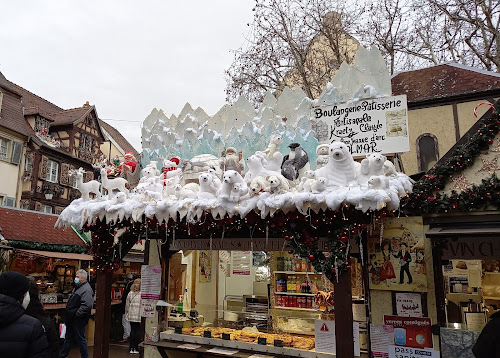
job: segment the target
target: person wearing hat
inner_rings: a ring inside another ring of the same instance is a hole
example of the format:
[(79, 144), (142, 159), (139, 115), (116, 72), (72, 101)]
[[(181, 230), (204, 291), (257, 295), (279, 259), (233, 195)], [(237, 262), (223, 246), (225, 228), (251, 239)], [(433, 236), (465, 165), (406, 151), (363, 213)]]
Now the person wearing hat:
[(48, 358), (48, 343), (41, 321), (24, 313), (30, 301), (29, 288), (29, 281), (25, 276), (17, 272), (9, 271), (0, 275), (0, 356), (8, 358)]
[(60, 353), (60, 358), (65, 358), (69, 355), (72, 345), (78, 343), (80, 350), (81, 358), (88, 358), (88, 351), (87, 342), (85, 336), (85, 328), (89, 320), (94, 301), (92, 289), (87, 281), (88, 274), (85, 270), (81, 269), (76, 272), (74, 281), (75, 283), (75, 287), (66, 305), (65, 318), (65, 323), (67, 329), (63, 347)]

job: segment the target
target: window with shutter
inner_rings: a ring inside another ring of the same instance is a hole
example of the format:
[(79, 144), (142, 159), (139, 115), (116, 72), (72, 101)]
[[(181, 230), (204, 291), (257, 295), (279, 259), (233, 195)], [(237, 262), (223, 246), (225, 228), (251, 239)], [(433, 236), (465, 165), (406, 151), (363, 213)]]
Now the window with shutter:
[(48, 159), (47, 157), (42, 155), (42, 157), (40, 163), (39, 178), (42, 179), (46, 179), (47, 175), (48, 167)]
[(12, 155), (11, 159), (11, 163), (16, 164), (14, 165), (19, 165), (21, 161), (22, 154), (23, 148), (23, 143), (15, 141), (13, 141)]
[(10, 140), (4, 139), (5, 138), (0, 138), (0, 160), (8, 160), (9, 158), (9, 152)]
[(61, 171), (60, 184), (65, 185), (70, 185), (71, 182), (70, 181), (69, 175), (70, 165), (68, 164), (63, 163), (61, 166)]

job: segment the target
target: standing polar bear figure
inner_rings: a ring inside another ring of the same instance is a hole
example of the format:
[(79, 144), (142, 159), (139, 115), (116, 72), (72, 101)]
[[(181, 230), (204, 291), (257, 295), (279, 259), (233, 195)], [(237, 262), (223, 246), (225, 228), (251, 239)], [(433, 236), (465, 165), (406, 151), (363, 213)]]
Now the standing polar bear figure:
[(223, 177), (222, 184), (220, 188), (217, 193), (218, 199), (229, 199), (235, 183), (243, 183), (242, 191), (246, 188), (248, 189), (246, 182), (243, 178), (237, 171), (233, 170), (229, 170), (224, 172)]
[(345, 143), (339, 142), (334, 142), (329, 145), (329, 154), (328, 163), (323, 167), (316, 170), (316, 176), (326, 178), (328, 187), (337, 187), (346, 186), (355, 181), (356, 176), (360, 169), (360, 164), (355, 161), (354, 160)]

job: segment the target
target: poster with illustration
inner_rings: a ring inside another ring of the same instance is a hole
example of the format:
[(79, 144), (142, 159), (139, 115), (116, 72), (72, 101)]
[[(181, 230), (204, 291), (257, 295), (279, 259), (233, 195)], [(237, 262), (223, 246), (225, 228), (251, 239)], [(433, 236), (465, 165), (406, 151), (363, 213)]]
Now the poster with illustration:
[(427, 278), (424, 234), (422, 217), (407, 217), (405, 218), (387, 218), (383, 220), (380, 235), (371, 235), (368, 242), (369, 262), (369, 277), (370, 289), (398, 291), (423, 292), (427, 292)]
[(212, 255), (211, 251), (201, 250), (203, 251), (199, 251), (199, 278), (198, 282), (201, 283), (206, 283), (211, 282), (212, 257)]

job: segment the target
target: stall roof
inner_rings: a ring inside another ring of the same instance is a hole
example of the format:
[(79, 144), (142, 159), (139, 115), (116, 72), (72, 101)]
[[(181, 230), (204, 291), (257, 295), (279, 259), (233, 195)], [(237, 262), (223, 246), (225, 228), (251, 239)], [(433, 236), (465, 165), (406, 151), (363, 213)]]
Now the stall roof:
[(2, 229), (2, 236), (8, 240), (16, 240), (32, 242), (38, 242), (52, 244), (69, 245), (84, 246), (83, 242), (74, 231), (70, 228), (63, 230), (54, 228), (58, 215), (47, 214), (35, 211), (6, 207), (0, 207), (0, 226)]
[(90, 261), (94, 260), (92, 255), (84, 254), (73, 253), (57, 252), (45, 251), (33, 250), (15, 249), (16, 252), (25, 253), (52, 258), (58, 258), (75, 260), (86, 261)]
[(442, 236), (440, 237), (447, 236), (474, 236), (495, 235), (500, 235), (500, 227), (488, 227), (466, 228), (455, 227), (453, 228), (445, 228), (439, 227), (441, 228), (435, 227), (437, 228), (432, 228), (426, 232), (426, 236)]

